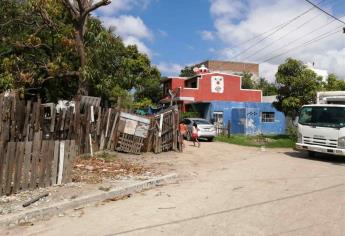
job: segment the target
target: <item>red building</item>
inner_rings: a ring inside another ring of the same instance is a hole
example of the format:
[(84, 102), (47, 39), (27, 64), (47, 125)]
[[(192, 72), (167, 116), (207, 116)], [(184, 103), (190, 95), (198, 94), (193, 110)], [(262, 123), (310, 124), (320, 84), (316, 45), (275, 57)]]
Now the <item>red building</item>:
[(241, 89), (241, 77), (236, 75), (228, 74), (220, 72), (215, 72), (209, 73), (207, 67), (202, 66), (194, 71), (198, 74), (192, 77), (171, 77), (163, 80), (163, 92), (164, 98), (160, 101), (163, 103), (167, 103), (171, 102), (171, 95), (173, 95), (173, 101), (176, 102), (180, 106), (182, 111), (188, 111), (188, 104), (204, 102), (217, 101), (249, 102), (262, 102), (262, 90)]

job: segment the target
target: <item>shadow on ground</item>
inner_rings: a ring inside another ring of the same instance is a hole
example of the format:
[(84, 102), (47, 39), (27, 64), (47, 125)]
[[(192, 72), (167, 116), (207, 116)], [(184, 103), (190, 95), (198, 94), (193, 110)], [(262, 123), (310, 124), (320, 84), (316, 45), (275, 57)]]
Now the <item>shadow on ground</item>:
[(303, 152), (295, 151), (296, 152), (290, 151), (292, 152), (285, 152), (284, 154), (294, 158), (299, 158), (311, 160), (315, 161), (326, 162), (331, 163), (335, 165), (344, 165), (345, 167), (345, 156), (339, 156), (326, 154), (318, 153), (315, 154), (315, 157), (309, 157), (307, 152)]

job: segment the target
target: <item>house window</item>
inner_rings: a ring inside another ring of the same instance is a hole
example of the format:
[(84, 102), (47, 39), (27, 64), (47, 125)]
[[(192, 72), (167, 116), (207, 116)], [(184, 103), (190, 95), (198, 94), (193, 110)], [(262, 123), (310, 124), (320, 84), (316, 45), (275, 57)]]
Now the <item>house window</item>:
[(198, 79), (197, 77), (193, 77), (195, 78), (187, 79), (185, 82), (185, 88), (198, 88)]
[(273, 112), (262, 112), (261, 115), (261, 122), (266, 123), (274, 122), (275, 120), (275, 113)]
[(222, 127), (223, 125), (223, 112), (222, 112), (217, 111), (213, 112), (213, 117), (215, 125), (220, 126)]

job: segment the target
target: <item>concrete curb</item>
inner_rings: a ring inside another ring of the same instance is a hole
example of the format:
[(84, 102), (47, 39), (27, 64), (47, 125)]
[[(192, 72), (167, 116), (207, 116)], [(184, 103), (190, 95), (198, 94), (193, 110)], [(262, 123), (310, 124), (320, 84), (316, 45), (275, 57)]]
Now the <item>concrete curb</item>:
[(154, 188), (155, 186), (175, 182), (178, 175), (176, 174), (171, 174), (165, 176), (159, 177), (149, 180), (134, 184), (124, 187), (113, 189), (107, 192), (102, 192), (94, 194), (81, 197), (75, 199), (57, 203), (50, 206), (37, 209), (31, 209), (24, 212), (17, 213), (4, 216), (0, 218), (0, 227), (15, 225), (21, 223), (30, 221), (30, 222), (43, 219), (57, 215), (67, 210), (85, 206), (89, 204), (102, 201), (108, 199), (116, 197), (122, 197), (131, 194)]

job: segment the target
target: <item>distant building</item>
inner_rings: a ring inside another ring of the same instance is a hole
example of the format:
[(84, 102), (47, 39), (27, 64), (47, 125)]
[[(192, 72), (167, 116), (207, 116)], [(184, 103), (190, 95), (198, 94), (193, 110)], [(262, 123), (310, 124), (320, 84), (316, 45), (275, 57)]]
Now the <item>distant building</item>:
[(309, 69), (315, 72), (317, 75), (322, 77), (322, 81), (325, 82), (327, 82), (328, 76), (329, 75), (327, 70), (318, 69), (314, 67), (314, 63), (308, 63), (307, 62), (306, 67)]
[(257, 81), (259, 78), (259, 64), (240, 62), (227, 61), (213, 60), (209, 60), (202, 62), (195, 65), (195, 67), (200, 67), (203, 65), (207, 68), (208, 68), (209, 72), (220, 72), (228, 74), (240, 74), (244, 72), (250, 73), (253, 74), (252, 79)]
[(273, 103), (277, 101), (277, 95), (273, 95), (269, 96), (263, 96), (262, 98), (262, 102), (265, 103)]
[(173, 103), (177, 104), (182, 112), (198, 112), (201, 117), (213, 122), (221, 127), (226, 127), (229, 121), (231, 124), (231, 133), (254, 135), (259, 133), (268, 134), (281, 134), (285, 133), (285, 118), (284, 114), (278, 111), (273, 107), (271, 102), (262, 103), (262, 90), (241, 89), (242, 80), (240, 76), (228, 73), (222, 72), (209, 71), (208, 68), (203, 65), (194, 70), (197, 75), (190, 77), (172, 77), (163, 79), (163, 98), (160, 103)]

